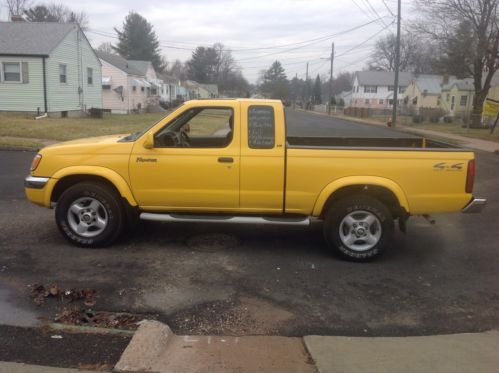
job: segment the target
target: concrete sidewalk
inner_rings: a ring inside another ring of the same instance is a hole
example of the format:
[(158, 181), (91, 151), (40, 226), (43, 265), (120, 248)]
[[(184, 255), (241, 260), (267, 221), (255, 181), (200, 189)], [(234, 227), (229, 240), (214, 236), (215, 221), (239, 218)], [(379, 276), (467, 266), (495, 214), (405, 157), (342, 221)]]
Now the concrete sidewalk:
[(482, 333), (411, 337), (341, 337), (311, 336), (303, 337), (307, 348), (316, 363), (320, 373), (364, 372), (377, 373), (393, 373), (397, 372), (414, 373), (424, 372), (443, 373), (470, 373), (474, 372), (489, 373), (499, 372), (499, 331)]
[(177, 336), (172, 333), (169, 327), (156, 321), (145, 321), (141, 325), (115, 367), (115, 371), (122, 372), (276, 372), (316, 372), (324, 373), (355, 372), (422, 372), (451, 373), (478, 372), (485, 373), (498, 371), (499, 363), (499, 332), (413, 337), (343, 337), (307, 336), (303, 338), (268, 336), (231, 337), (215, 336)]
[[(456, 143), (463, 147), (478, 150), (489, 152), (499, 152), (499, 142), (490, 141), (468, 137), (460, 135), (425, 129), (421, 129), (402, 125), (398, 125), (395, 130), (427, 137), (431, 137)], [(358, 123), (388, 128), (386, 124), (373, 120), (332, 114), (334, 115), (330, 116)], [(310, 111), (305, 111), (301, 109), (296, 110), (323, 116), (329, 116), (325, 113)]]

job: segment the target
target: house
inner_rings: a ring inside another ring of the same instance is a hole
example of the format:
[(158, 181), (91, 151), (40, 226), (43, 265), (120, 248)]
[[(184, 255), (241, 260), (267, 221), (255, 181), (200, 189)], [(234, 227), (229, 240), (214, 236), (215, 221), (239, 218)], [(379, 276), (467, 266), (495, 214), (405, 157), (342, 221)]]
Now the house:
[[(354, 76), (351, 100), (351, 106), (356, 107), (380, 109), (389, 109), (393, 103), (394, 79), (394, 72), (378, 71), (356, 71)], [(399, 77), (398, 102), (402, 103), (405, 90), (412, 78), (412, 74), (407, 72), (400, 72)]]
[(180, 80), (172, 76), (164, 74), (159, 74), (158, 76), (162, 82), (161, 87), (159, 91), (159, 102), (164, 105), (170, 106), (175, 104), (179, 100), (185, 101), (180, 92), (181, 90), (181, 84)]
[(111, 111), (112, 113), (125, 114), (135, 111), (139, 111), (145, 108), (150, 104), (151, 90), (152, 85), (147, 80), (144, 71), (137, 69), (136, 64), (132, 64), (121, 56), (102, 52), (97, 52), (102, 64), (102, 92), (103, 108)]
[(215, 84), (200, 84), (201, 87), (208, 91), (210, 96), (209, 98), (217, 98), (219, 97), (218, 86)]
[[(183, 85), (187, 90), (189, 94), (189, 99), (203, 99), (212, 98), (212, 91), (206, 88), (201, 84), (195, 81), (190, 80), (186, 80), (183, 84)], [(217, 95), (218, 93), (218, 87), (217, 89)]]
[(442, 97), (440, 101), (442, 109), (447, 112), (449, 116), (463, 118), (469, 116), (472, 110), (473, 100), (475, 90), (474, 83), (472, 78), (466, 78), (464, 79), (458, 79), (452, 80), (448, 83), (442, 86)]
[(413, 109), (415, 113), (418, 113), (420, 108), (426, 108), (437, 109), (441, 107), (441, 97), (443, 85), (455, 80), (455, 77), (453, 77), (438, 75), (423, 74), (421, 75), (416, 75), (412, 78), (403, 95), (405, 107)]
[(92, 108), (102, 108), (101, 67), (99, 59), (81, 29), (76, 24), (61, 23), (0, 22), (0, 111), (39, 113), (47, 113), (52, 116), (77, 116)]
[(343, 91), (336, 95), (335, 97), (336, 103), (339, 107), (340, 105), (340, 103), (343, 102), (344, 106), (345, 107), (349, 107), (351, 106), (352, 96), (352, 91)]
[(133, 60), (128, 60), (129, 65), (137, 70), (145, 77), (146, 81), (150, 83), (149, 97), (157, 96), (158, 101), (159, 99), (159, 91), (163, 83), (162, 79), (159, 79), (153, 65), (151, 61)]

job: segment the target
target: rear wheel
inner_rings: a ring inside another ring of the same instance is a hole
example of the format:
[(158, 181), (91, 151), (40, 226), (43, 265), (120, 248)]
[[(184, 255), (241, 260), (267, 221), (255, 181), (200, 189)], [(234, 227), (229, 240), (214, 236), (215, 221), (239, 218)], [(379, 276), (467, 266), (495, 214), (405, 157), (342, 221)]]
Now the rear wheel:
[(123, 229), (125, 221), (123, 207), (116, 192), (110, 188), (104, 185), (96, 183), (78, 183), (65, 191), (60, 198), (57, 204), (55, 216), (58, 227), (65, 238), (72, 243), (78, 246), (85, 247), (94, 247), (105, 246), (110, 244), (117, 239)]
[(393, 218), (387, 207), (379, 201), (369, 196), (357, 195), (340, 200), (333, 204), (328, 211), (324, 223), (324, 235), (329, 247), (343, 257), (357, 261), (366, 261), (371, 260), (380, 255), (384, 250), (390, 241), (393, 234), (394, 228)]

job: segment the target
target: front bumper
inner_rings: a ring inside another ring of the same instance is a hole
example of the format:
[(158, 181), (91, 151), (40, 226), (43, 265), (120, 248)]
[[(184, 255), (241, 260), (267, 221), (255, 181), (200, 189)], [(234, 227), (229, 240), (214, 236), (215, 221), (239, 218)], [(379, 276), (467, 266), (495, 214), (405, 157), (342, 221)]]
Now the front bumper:
[(482, 198), (475, 198), (473, 197), (471, 201), (460, 211), (463, 213), (480, 213), (483, 209), (485, 206), (487, 202), (487, 200)]
[(37, 177), (29, 175), (25, 179), (24, 184), (25, 188), (38, 189), (43, 189), (49, 180), (51, 178), (45, 177)]

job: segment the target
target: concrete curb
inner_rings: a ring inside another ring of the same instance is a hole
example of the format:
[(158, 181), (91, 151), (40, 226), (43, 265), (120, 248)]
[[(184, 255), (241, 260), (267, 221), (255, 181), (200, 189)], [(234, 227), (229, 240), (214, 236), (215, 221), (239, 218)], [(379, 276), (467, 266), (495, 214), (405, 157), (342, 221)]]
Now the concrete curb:
[(152, 320), (146, 320), (141, 323), (121, 357), (117, 364), (115, 365), (114, 370), (118, 372), (136, 372), (151, 371), (153, 362), (157, 360), (161, 353), (166, 349), (167, 345), (173, 334), (168, 325)]

